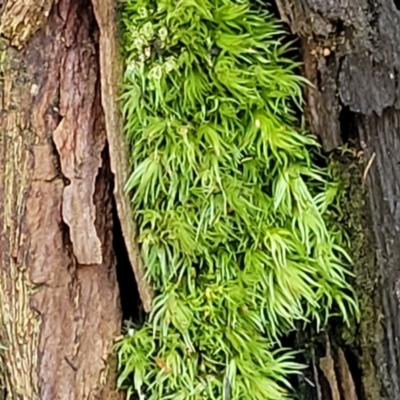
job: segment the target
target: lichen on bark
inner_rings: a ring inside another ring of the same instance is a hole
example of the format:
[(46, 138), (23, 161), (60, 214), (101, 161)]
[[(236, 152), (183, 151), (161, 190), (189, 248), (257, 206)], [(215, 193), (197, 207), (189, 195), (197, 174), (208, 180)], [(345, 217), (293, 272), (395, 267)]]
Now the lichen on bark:
[(57, 3), (58, 0), (9, 0), (5, 2), (4, 8), (2, 11), (0, 27), (0, 34), (8, 39), (12, 45), (20, 49), (24, 46), (24, 45), (45, 23), (50, 14), (53, 4)]

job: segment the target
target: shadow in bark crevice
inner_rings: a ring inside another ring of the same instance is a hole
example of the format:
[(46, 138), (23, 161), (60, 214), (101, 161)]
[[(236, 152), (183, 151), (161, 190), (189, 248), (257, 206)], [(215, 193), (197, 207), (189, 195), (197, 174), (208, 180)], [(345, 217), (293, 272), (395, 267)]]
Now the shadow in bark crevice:
[(343, 144), (347, 144), (358, 141), (358, 135), (355, 118), (356, 118), (356, 114), (350, 110), (351, 109), (347, 106), (340, 105), (342, 106), (339, 116), (340, 132)]
[[(113, 247), (117, 262), (116, 270), (118, 283), (120, 292), (120, 298), (123, 321), (130, 321), (136, 324), (143, 324), (145, 314), (139, 294), (136, 280), (125, 243), (114, 197), (112, 195), (113, 238)], [(113, 193), (114, 187), (114, 178), (111, 173), (112, 180), (111, 185), (111, 190)], [(108, 157), (108, 145), (105, 150)]]
[(119, 288), (120, 300), (123, 322), (130, 321), (136, 324), (141, 324), (144, 319), (144, 312), (141, 301), (136, 280), (129, 257), (128, 252), (123, 234), (114, 196), (114, 176), (110, 168), (109, 144), (107, 142), (102, 153), (103, 164), (107, 170), (106, 173), (109, 180), (109, 184), (110, 198), (112, 202), (112, 209), (113, 249), (116, 259), (116, 267), (117, 281)]
[(117, 261), (117, 279), (120, 291), (120, 295), (121, 307), (124, 321), (128, 320), (138, 324), (142, 323), (144, 317), (144, 313), (139, 295), (136, 281), (130, 261), (123, 236), (120, 222), (118, 217), (114, 200), (113, 201), (113, 233), (114, 249)]

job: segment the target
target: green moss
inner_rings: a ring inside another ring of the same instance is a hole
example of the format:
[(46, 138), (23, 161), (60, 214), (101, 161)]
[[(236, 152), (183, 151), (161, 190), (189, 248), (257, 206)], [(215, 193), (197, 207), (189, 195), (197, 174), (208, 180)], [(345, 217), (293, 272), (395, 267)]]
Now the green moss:
[(319, 152), (316, 140), (298, 127), (296, 113), (301, 104), (302, 78), (296, 75), (298, 64), (287, 58), (288, 47), (284, 27), (258, 1), (210, 0), (125, 0), (122, 13), (124, 55), (126, 62), (123, 101), (126, 134), (131, 146), (132, 175), (127, 183), (139, 229), (139, 239), (148, 276), (156, 291), (153, 310), (142, 327), (131, 327), (119, 345), (120, 386), (144, 399), (155, 400), (235, 399), (264, 400), (282, 399), (288, 396), (288, 375), (300, 371), (290, 350), (279, 349), (279, 338), (295, 328), (298, 322), (312, 322), (321, 327), (332, 314), (341, 314), (346, 321), (357, 308), (347, 277), (348, 258), (343, 248), (345, 234), (332, 222), (338, 188), (329, 171), (312, 162)]
[(331, 156), (331, 167), (336, 180), (341, 183), (334, 220), (348, 236), (347, 246), (352, 255), (352, 265), (354, 276), (351, 282), (357, 295), (361, 317), (359, 321), (352, 321), (351, 325), (339, 327), (344, 342), (357, 357), (359, 363), (358, 367), (361, 371), (365, 398), (369, 400), (374, 400), (380, 397), (379, 392), (380, 383), (377, 379), (376, 365), (381, 364), (376, 352), (383, 340), (383, 334), (382, 327), (379, 321), (382, 314), (380, 301), (377, 297), (377, 286), (378, 282), (374, 243), (371, 233), (371, 224), (369, 207), (366, 203), (367, 195), (363, 178), (364, 168), (365, 163), (362, 157), (362, 153), (354, 144), (350, 144)]

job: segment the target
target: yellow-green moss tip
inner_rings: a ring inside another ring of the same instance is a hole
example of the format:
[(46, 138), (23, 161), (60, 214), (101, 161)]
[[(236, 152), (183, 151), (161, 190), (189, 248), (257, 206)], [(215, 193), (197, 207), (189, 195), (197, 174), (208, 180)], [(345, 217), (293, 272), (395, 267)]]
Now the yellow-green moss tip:
[(326, 170), (313, 164), (313, 155), (318, 151), (317, 140), (299, 129), (296, 114), (300, 107), (303, 79), (295, 74), (299, 64), (286, 57), (289, 47), (284, 27), (260, 2), (247, 0), (124, 0), (121, 18), (123, 27), (123, 53), (126, 61), (123, 102), (126, 135), (131, 147), (132, 174), (127, 184), (138, 225), (141, 249), (148, 276), (157, 293), (152, 313), (142, 327), (132, 328), (119, 344), (120, 385), (145, 400), (275, 400), (288, 398), (288, 374), (300, 371), (290, 351), (276, 350), (279, 337), (294, 328), (297, 321), (310, 321), (322, 326), (332, 313), (339, 312), (346, 319), (357, 308), (346, 279), (348, 258), (341, 245), (342, 233), (330, 222), (332, 205), (338, 189)]

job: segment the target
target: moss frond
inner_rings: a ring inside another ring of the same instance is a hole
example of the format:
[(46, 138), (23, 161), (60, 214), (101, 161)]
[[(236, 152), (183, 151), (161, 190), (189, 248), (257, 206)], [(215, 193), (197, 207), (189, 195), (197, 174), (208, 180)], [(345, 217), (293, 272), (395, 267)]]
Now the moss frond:
[(131, 196), (139, 231), (139, 239), (148, 277), (156, 291), (153, 310), (143, 327), (131, 328), (119, 344), (120, 386), (146, 400), (275, 400), (288, 398), (288, 375), (301, 369), (293, 360), (293, 352), (279, 348), (279, 338), (294, 328), (297, 321), (313, 321), (320, 326), (336, 311), (345, 319), (358, 308), (347, 280), (347, 256), (341, 246), (342, 235), (329, 220), (338, 187), (326, 170), (314, 164), (312, 155), (319, 150), (316, 140), (300, 128), (295, 112), (301, 105), (304, 79), (295, 74), (299, 65), (287, 56), (289, 50), (283, 25), (257, 0), (124, 0), (122, 10), (123, 52), (126, 62), (122, 100), (126, 137), (130, 144), (132, 173), (126, 187)]

